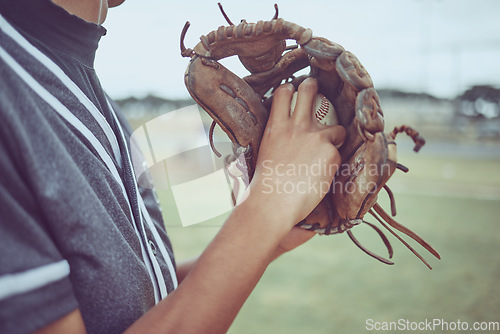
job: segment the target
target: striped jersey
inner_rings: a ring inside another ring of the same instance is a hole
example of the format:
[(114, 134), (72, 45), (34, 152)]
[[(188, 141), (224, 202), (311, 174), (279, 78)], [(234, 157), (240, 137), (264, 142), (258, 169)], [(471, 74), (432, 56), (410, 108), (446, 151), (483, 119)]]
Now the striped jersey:
[(131, 156), (131, 131), (117, 107), (103, 91), (94, 69), (94, 57), (100, 39), (106, 32), (104, 28), (71, 15), (48, 0), (0, 0), (0, 333), (26, 333), (46, 326), (77, 308), (81, 311), (87, 331), (91, 333), (117, 333), (123, 331), (176, 287), (175, 262), (154, 189), (137, 186), (132, 164), (140, 158)]

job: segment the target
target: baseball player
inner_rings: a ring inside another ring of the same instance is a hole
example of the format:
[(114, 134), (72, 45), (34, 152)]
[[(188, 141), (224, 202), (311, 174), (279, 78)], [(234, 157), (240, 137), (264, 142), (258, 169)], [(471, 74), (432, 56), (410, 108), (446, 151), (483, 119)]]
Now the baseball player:
[[(94, 58), (99, 40), (107, 32), (103, 26), (109, 7), (120, 5), (123, 0), (0, 0), (0, 329), (0, 333), (117, 333), (126, 331), (140, 333), (221, 333), (226, 331), (269, 264), (277, 257), (310, 239), (315, 233), (294, 227), (315, 208), (324, 193), (312, 194), (308, 191), (271, 192), (266, 185), (283, 184), (299, 185), (303, 182), (331, 183), (341, 159), (336, 147), (342, 143), (345, 133), (341, 126), (321, 126), (312, 120), (312, 104), (318, 89), (316, 80), (308, 79), (299, 86), (294, 115), (289, 114), (294, 87), (288, 83), (276, 90), (248, 199), (236, 207), (206, 250), (195, 260), (176, 262), (153, 190), (140, 188), (133, 176), (129, 143), (131, 131), (115, 103), (103, 91), (94, 68)], [(328, 173), (311, 174), (281, 173), (279, 166), (294, 164), (308, 166), (319, 161)]]

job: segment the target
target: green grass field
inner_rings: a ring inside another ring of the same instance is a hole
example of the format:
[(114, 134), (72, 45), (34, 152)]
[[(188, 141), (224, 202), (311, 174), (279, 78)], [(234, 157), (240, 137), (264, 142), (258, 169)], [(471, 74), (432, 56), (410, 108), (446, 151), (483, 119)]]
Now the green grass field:
[[(389, 237), (395, 249), (394, 266), (384, 265), (362, 253), (346, 235), (318, 236), (299, 248), (275, 261), (269, 268), (239, 314), (229, 332), (237, 334), (276, 333), (366, 333), (366, 319), (381, 322), (395, 322), (401, 319), (417, 322), (436, 319), (452, 322), (500, 321), (500, 201), (500, 160), (463, 158), (420, 154), (399, 157), (412, 170), (406, 175), (398, 173), (388, 182), (395, 192), (398, 209), (397, 219), (420, 235), (440, 252), (442, 260), (437, 260), (420, 247), (415, 246), (434, 268), (431, 272), (421, 262), (393, 237)], [(161, 190), (160, 197), (163, 205), (167, 227), (178, 259), (188, 258), (200, 253), (217, 232), (224, 217), (189, 227), (181, 228), (169, 190)], [(383, 255), (385, 250), (379, 238), (371, 229), (360, 226), (353, 231), (362, 243)], [(388, 202), (382, 192), (380, 202), (387, 208)], [(439, 329), (431, 333), (451, 333), (457, 331), (443, 331)], [(378, 331), (386, 333), (397, 333), (402, 331)]]

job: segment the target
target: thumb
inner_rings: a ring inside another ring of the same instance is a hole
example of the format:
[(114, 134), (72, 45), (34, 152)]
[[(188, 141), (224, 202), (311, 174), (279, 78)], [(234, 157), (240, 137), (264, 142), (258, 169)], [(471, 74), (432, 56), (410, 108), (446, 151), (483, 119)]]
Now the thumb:
[(338, 149), (344, 142), (346, 135), (346, 133), (345, 128), (339, 125), (334, 125), (332, 126), (328, 126), (328, 128), (324, 129), (323, 132), (327, 139)]

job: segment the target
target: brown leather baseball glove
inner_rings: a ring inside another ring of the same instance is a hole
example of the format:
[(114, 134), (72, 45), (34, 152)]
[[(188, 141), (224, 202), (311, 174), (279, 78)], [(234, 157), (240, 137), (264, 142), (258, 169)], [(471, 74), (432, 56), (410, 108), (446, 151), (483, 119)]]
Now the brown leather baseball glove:
[[(324, 38), (313, 36), (312, 31), (278, 17), (278, 8), (272, 20), (247, 23), (244, 19), (237, 26), (231, 22), (219, 4), (221, 11), (229, 24), (200, 37), (201, 41), (192, 49), (185, 48), (183, 40), (189, 26), (187, 21), (181, 35), (181, 55), (191, 58), (185, 74), (185, 83), (192, 97), (214, 120), (210, 132), (211, 139), (214, 125), (218, 124), (225, 132), (233, 143), (234, 157), (226, 160), (248, 184), (254, 173), (260, 143), (267, 121), (274, 91), (282, 82), (291, 82), (296, 88), (306, 77), (311, 76), (318, 80), (319, 91), (333, 104), (339, 123), (346, 129), (346, 138), (339, 150), (343, 162), (328, 193), (314, 210), (297, 226), (326, 235), (346, 232), (356, 245), (371, 256), (387, 264), (393, 264), (393, 262), (371, 252), (361, 245), (353, 235), (351, 228), (362, 223), (367, 224), (376, 230), (384, 242), (391, 258), (393, 253), (391, 245), (381, 230), (375, 225), (364, 220), (366, 213), (370, 213), (381, 225), (402, 242), (431, 269), (430, 265), (407, 243), (391, 229), (388, 225), (411, 237), (439, 259), (439, 255), (432, 247), (410, 230), (398, 223), (376, 203), (379, 190), (385, 189), (390, 197), (392, 217), (396, 214), (393, 194), (385, 184), (397, 169), (407, 172), (407, 168), (397, 162), (395, 138), (399, 132), (406, 132), (415, 142), (414, 150), (418, 151), (425, 142), (418, 132), (407, 126), (396, 127), (391, 133), (384, 133), (384, 119), (378, 96), (368, 73), (355, 56), (341, 46)], [(240, 78), (222, 65), (219, 60), (236, 54), (250, 75)], [(305, 68), (310, 68), (310, 74), (295, 77), (295, 73)], [(297, 45), (287, 47), (286, 40), (294, 40)], [(244, 154), (245, 159), (236, 159)], [(211, 141), (214, 152), (218, 153)]]

